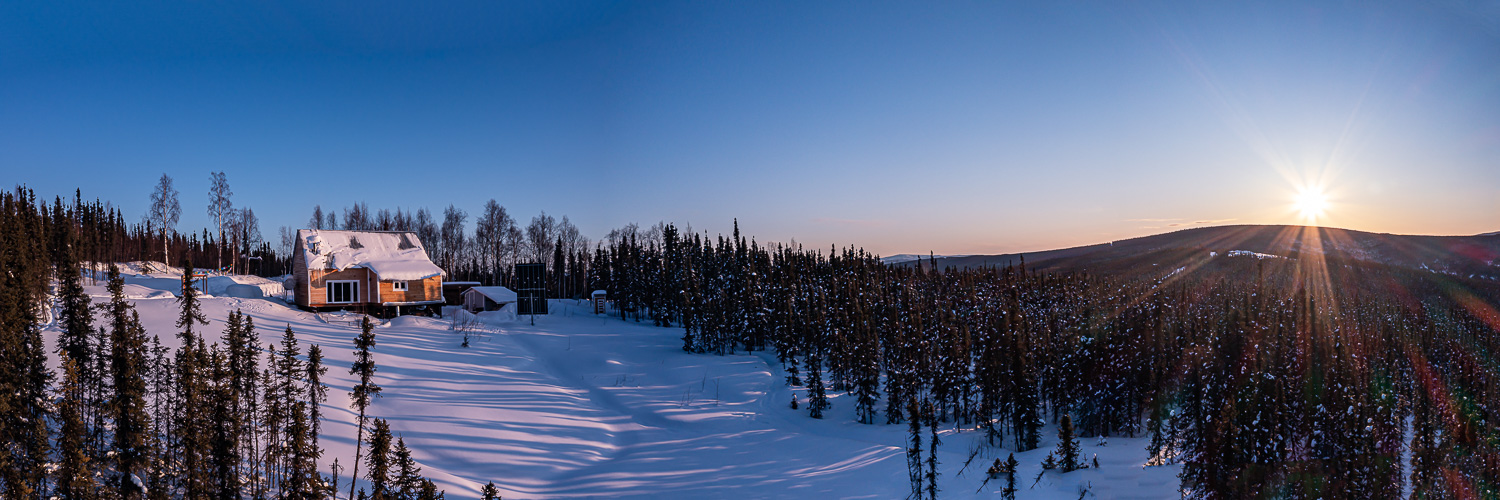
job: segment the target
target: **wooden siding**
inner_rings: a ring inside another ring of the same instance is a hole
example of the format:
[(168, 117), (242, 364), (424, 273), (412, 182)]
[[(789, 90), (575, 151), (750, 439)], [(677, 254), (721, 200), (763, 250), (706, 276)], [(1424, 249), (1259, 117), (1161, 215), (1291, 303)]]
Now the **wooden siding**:
[[(380, 281), (374, 273), (364, 268), (350, 268), (342, 271), (328, 270), (310, 270), (305, 273), (310, 279), (304, 282), (299, 276), (298, 291), (298, 304), (307, 307), (317, 307), (347, 305), (338, 303), (332, 304), (327, 303), (327, 282), (332, 281), (359, 281), (359, 303), (378, 304), (389, 302), (406, 302), (443, 301), (441, 277), (434, 276), (423, 280), (413, 280), (408, 282), (408, 291), (394, 291), (392, 281)], [(305, 303), (302, 297), (304, 293), (309, 297)]]
[[(294, 281), (294, 295), (296, 304), (304, 308), (319, 307), (334, 307), (356, 304), (378, 304), (389, 302), (444, 301), (441, 275), (419, 280), (408, 281), (408, 291), (394, 291), (392, 281), (380, 281), (374, 273), (365, 268), (351, 268), (340, 271), (331, 269), (313, 270), (308, 269), (303, 254), (306, 239), (299, 230), (297, 241), (298, 248), (294, 249), (292, 261)], [(327, 282), (350, 280), (359, 282), (359, 302), (327, 304)]]
[(308, 306), (315, 307), (349, 305), (344, 303), (327, 304), (327, 282), (332, 281), (359, 281), (359, 299), (356, 303), (368, 303), (372, 301), (372, 293), (377, 283), (373, 275), (367, 268), (349, 268), (341, 271), (333, 270), (308, 270), (310, 280), (304, 288), (309, 290), (309, 301)]
[(394, 281), (379, 281), (380, 293), (380, 298), (378, 302), (406, 302), (439, 301), (443, 300), (441, 277), (435, 276), (420, 280), (411, 280), (407, 282), (408, 290), (404, 291), (394, 290)]

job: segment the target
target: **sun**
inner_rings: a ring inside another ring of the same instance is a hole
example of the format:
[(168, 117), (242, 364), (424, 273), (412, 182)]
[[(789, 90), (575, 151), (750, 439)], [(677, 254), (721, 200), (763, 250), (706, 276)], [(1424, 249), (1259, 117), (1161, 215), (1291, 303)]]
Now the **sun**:
[(1306, 188), (1301, 190), (1294, 200), (1294, 207), (1301, 215), (1303, 219), (1310, 222), (1314, 222), (1323, 217), (1329, 206), (1328, 197), (1321, 188)]

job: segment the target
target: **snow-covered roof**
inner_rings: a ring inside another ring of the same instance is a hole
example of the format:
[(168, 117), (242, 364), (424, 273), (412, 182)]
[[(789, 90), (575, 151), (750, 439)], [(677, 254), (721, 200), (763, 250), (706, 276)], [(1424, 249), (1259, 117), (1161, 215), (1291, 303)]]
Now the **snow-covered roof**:
[(303, 242), (302, 251), (308, 269), (332, 269), (343, 270), (354, 267), (370, 268), (381, 280), (418, 280), (444, 275), (444, 271), (431, 261), (417, 236), (411, 232), (348, 231), (303, 229), (298, 231), (298, 238)]
[(608, 296), (608, 292), (605, 290), (600, 289), (602, 290), (597, 290), (592, 292), (591, 295), (593, 297)]
[(498, 304), (518, 302), (518, 295), (514, 291), (502, 286), (478, 286), (467, 289), (464, 293), (478, 293), (488, 298), (492, 301)]

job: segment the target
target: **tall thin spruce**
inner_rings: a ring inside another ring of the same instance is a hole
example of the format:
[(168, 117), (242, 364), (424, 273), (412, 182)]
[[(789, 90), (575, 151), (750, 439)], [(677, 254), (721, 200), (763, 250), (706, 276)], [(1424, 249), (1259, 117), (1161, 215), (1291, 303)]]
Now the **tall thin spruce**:
[(923, 487), (922, 464), (922, 416), (917, 399), (913, 398), (908, 400), (907, 406), (909, 429), (909, 446), (906, 451), (909, 481), (911, 491), (908, 498), (921, 499)]
[(111, 296), (108, 311), (111, 328), (111, 360), (114, 394), (111, 406), (115, 427), (114, 438), (116, 481), (114, 486), (119, 494), (126, 498), (137, 498), (141, 492), (136, 485), (145, 483), (140, 476), (145, 470), (150, 453), (147, 448), (148, 418), (146, 411), (146, 388), (144, 376), (147, 369), (145, 331), (140, 324), (139, 315), (126, 300), (124, 294), (124, 283), (117, 266), (110, 265), (108, 286)]
[[(373, 325), (368, 316), (364, 316), (361, 325), (361, 334), (354, 339), (355, 348), (355, 360), (351, 365), (350, 374), (358, 376), (360, 381), (351, 392), (352, 403), (357, 411), (357, 425), (356, 454), (350, 478), (357, 478), (366, 421), (366, 412), (374, 397), (379, 397), (381, 389), (373, 380), (376, 367), (370, 349), (377, 345), (373, 329)], [(354, 498), (356, 481), (351, 479), (349, 498)]]

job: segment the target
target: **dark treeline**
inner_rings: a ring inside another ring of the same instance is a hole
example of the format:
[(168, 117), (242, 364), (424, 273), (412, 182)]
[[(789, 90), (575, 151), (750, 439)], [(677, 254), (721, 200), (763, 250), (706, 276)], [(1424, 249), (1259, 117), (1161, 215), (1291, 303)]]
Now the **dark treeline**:
[[(101, 264), (113, 262), (163, 260), (164, 240), (167, 252), (174, 256), (188, 256), (198, 262), (212, 263), (220, 247), (206, 231), (202, 234), (184, 234), (172, 233), (164, 239), (148, 222), (128, 224), (121, 211), (107, 202), (84, 200), (80, 191), (70, 200), (55, 198), (49, 203), (45, 200), (36, 200), (32, 191), (19, 189), (11, 196), (32, 206), (47, 205), (44, 210), (38, 210), (40, 229), (45, 234), (53, 234), (58, 226), (67, 225), (77, 238), (75, 253), (81, 262)], [(262, 275), (273, 275), (286, 268), (283, 264), (268, 260)], [(270, 254), (271, 247), (256, 241), (254, 248), (245, 250), (253, 255)]]
[[(227, 316), (225, 329), (213, 339), (190, 279), (184, 278), (180, 294), (176, 350), (163, 346), (160, 332), (148, 332), (124, 292), (124, 282), (116, 266), (109, 264), (106, 281), (110, 299), (96, 305), (84, 290), (83, 261), (106, 262), (130, 255), (132, 238), (121, 235), (121, 217), (96, 205), (37, 202), (28, 190), (0, 193), (0, 370), (8, 375), (0, 378), (0, 499), (334, 498), (343, 468), (335, 458), (327, 475), (317, 470), (324, 453), (318, 441), (327, 391), (321, 346), (311, 345), (304, 351), (290, 327), (277, 343), (261, 344), (252, 319), (236, 311)], [(442, 498), (433, 483), (422, 477), (403, 441), (375, 418), (367, 435), (367, 498), (412, 500)], [(43, 310), (55, 311), (56, 344), (47, 346), (41, 334)], [(368, 318), (362, 327), (363, 352), (375, 343)], [(49, 369), (48, 355), (56, 355), (57, 369)], [(373, 374), (373, 361), (359, 368)], [(191, 257), (180, 262), (191, 272)]]
[(225, 270), (265, 276), (276, 276), (289, 272), (290, 261), (286, 253), (277, 253), (270, 243), (262, 240), (254, 211), (248, 208), (237, 210), (226, 226), (226, 236), (218, 239), (208, 228), (196, 233), (162, 232), (159, 222), (147, 217), (136, 223), (127, 223), (121, 211), (108, 202), (98, 200), (86, 201), (78, 190), (71, 200), (57, 197), (50, 201), (36, 199), (32, 191), (18, 187), (11, 195), (21, 203), (33, 206), (40, 215), (40, 231), (45, 234), (54, 234), (65, 225), (77, 239), (75, 252), (78, 260), (86, 265), (95, 265), (94, 271), (102, 272), (104, 265), (111, 262), (150, 261), (169, 262), (186, 258), (198, 263), (202, 267), (224, 266)]
[[(940, 422), (984, 433), (991, 444), (1021, 451), (1036, 448), (1045, 421), (1083, 436), (1149, 436), (1152, 465), (1181, 462), (1183, 494), (1202, 498), (1321, 497), (1395, 498), (1402, 496), (1403, 472), (1420, 498), (1500, 495), (1500, 367), (1492, 354), (1500, 343), (1499, 293), (1479, 283), (1448, 281), (1447, 276), (1309, 256), (1269, 260), (1223, 257), (1196, 260), (1193, 269), (1165, 279), (1156, 271), (1102, 275), (1027, 272), (1024, 261), (1008, 267), (934, 270), (929, 266), (893, 267), (858, 249), (812, 251), (780, 245), (765, 248), (740, 236), (737, 225), (731, 238), (680, 234), (669, 224), (657, 239), (628, 236), (596, 249), (589, 271), (589, 287), (609, 290), (622, 318), (682, 328), (685, 351), (723, 353), (772, 349), (788, 373), (787, 384), (806, 387), (805, 410), (821, 419), (831, 393), (844, 393), (863, 424), (912, 424), (912, 446), (908, 453), (914, 497), (936, 496), (935, 430)], [(1085, 467), (1075, 447), (1060, 450), (1062, 472)]]

